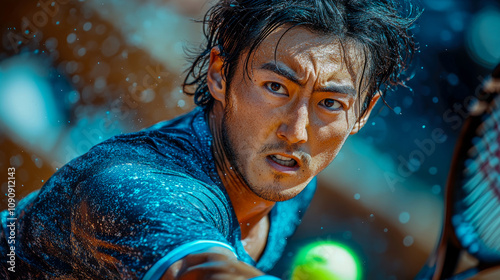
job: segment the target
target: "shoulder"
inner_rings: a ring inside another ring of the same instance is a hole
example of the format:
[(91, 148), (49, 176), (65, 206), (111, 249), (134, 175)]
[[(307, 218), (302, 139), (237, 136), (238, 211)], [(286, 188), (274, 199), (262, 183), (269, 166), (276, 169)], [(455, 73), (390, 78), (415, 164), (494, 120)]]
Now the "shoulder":
[(92, 162), (98, 159), (102, 162), (116, 164), (134, 162), (146, 165), (150, 165), (168, 167), (171, 169), (180, 170), (185, 173), (191, 173), (194, 177), (205, 176), (199, 172), (192, 172), (197, 170), (206, 172), (205, 168), (207, 159), (211, 159), (210, 150), (210, 138), (208, 128), (205, 122), (203, 112), (199, 110), (193, 110), (192, 112), (178, 117), (172, 120), (162, 122), (142, 131), (126, 134), (116, 136), (93, 147), (87, 154), (82, 157), (83, 160)]
[(124, 217), (128, 223), (142, 223), (147, 220), (168, 220), (174, 217), (194, 219), (199, 222), (208, 223), (217, 227), (226, 228), (220, 225), (220, 221), (229, 221), (229, 203), (224, 194), (215, 185), (211, 185), (185, 174), (163, 168), (155, 167), (138, 163), (125, 163), (111, 166), (79, 183), (74, 192), (72, 204), (74, 214), (85, 212), (94, 217), (105, 216)]
[(123, 265), (126, 270), (119, 268), (121, 278), (128, 278), (131, 272), (142, 274), (161, 258), (180, 245), (198, 240), (210, 240), (227, 243), (227, 238), (230, 227), (228, 217), (217, 217), (222, 212), (210, 208), (214, 205), (223, 205), (222, 201), (210, 192), (210, 186), (194, 178), (145, 165), (135, 163), (111, 166), (79, 183), (72, 198), (71, 207), (71, 223), (72, 245), (75, 250), (75, 258), (88, 260), (80, 264), (81, 270), (89, 274), (85, 277), (96, 279), (95, 270), (88, 270), (88, 263), (94, 263), (102, 269), (101, 277), (107, 273), (114, 273), (116, 264)]
[(186, 174), (176, 171), (171, 170), (162, 166), (155, 166), (147, 162), (119, 162), (88, 176), (87, 178), (79, 183), (74, 195), (88, 198), (98, 197), (102, 199), (119, 197), (118, 205), (129, 202), (139, 202), (138, 207), (168, 199), (172, 201), (180, 201), (189, 198), (189, 194), (194, 193), (207, 193), (208, 185)]

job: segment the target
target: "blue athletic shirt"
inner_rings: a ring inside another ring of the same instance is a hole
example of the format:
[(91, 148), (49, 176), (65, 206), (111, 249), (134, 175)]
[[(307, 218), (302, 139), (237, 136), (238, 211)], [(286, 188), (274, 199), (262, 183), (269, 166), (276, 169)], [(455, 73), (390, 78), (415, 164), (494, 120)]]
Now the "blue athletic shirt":
[(257, 263), (247, 254), (241, 242), (240, 228), (229, 198), (217, 173), (211, 151), (212, 138), (203, 109), (197, 108), (189, 113), (172, 120), (160, 123), (144, 131), (117, 136), (95, 146), (87, 153), (73, 160), (57, 171), (40, 190), (23, 199), (16, 207), (16, 273), (8, 272), (7, 255), (10, 245), (6, 243), (9, 235), (8, 218), (13, 218), (6, 210), (0, 213), (1, 222), (0, 245), (3, 279), (29, 278), (37, 279), (140, 279), (147, 275), (157, 274), (165, 271), (149, 271), (154, 265), (156, 270), (169, 261), (164, 258), (173, 254), (184, 245), (209, 242), (230, 248), (240, 260), (252, 265), (265, 272), (274, 266), (282, 254), (288, 238), (293, 234), (312, 198), (316, 185), (315, 179), (297, 196), (290, 200), (276, 203), (270, 214), (270, 230), (265, 250)]

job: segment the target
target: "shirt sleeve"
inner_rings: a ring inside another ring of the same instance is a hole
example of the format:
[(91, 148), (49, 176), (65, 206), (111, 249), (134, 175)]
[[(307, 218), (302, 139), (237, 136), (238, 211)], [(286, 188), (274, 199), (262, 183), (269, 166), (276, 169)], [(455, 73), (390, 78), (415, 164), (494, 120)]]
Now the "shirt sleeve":
[(207, 187), (197, 180), (156, 171), (148, 166), (125, 164), (112, 167), (80, 183), (73, 196), (71, 216), (71, 238), (73, 257), (73, 269), (75, 278), (96, 279), (141, 279), (151, 267), (179, 246), (201, 240), (217, 242), (231, 246), (222, 232), (221, 221), (213, 214), (214, 208), (210, 203), (216, 205), (214, 196), (207, 194)]

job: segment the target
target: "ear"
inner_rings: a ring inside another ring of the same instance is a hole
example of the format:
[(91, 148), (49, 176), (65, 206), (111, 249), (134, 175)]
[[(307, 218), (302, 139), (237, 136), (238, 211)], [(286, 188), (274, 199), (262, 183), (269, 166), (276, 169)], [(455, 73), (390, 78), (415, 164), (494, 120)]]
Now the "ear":
[(209, 89), (210, 93), (214, 99), (222, 103), (223, 107), (225, 107), (226, 87), (226, 83), (223, 77), (223, 59), (221, 56), (219, 47), (213, 47), (210, 54), (210, 59), (207, 74), (207, 85)]
[(350, 134), (352, 135), (355, 134), (360, 131), (362, 127), (366, 124), (371, 113), (377, 102), (381, 96), (381, 94), (379, 91), (374, 94), (367, 108), (364, 113), (358, 120), (355, 124)]

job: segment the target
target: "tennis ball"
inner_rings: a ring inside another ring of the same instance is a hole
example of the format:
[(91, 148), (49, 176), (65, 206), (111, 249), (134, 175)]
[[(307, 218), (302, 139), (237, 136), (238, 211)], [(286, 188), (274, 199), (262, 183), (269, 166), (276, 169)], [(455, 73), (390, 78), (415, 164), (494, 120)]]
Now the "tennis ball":
[(356, 280), (361, 279), (361, 271), (356, 256), (347, 248), (333, 242), (316, 242), (307, 246), (300, 250), (295, 260), (291, 280)]

